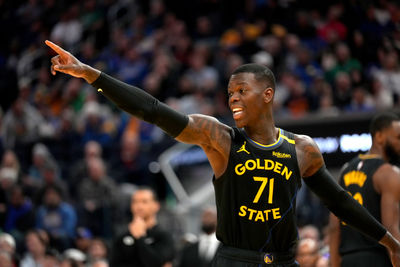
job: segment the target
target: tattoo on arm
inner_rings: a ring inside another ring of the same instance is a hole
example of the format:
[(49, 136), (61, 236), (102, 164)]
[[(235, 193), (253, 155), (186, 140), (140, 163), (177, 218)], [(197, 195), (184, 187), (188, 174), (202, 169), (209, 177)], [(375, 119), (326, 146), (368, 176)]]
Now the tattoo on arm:
[(321, 153), (317, 145), (310, 137), (306, 136), (299, 136), (295, 143), (299, 145), (296, 147), (297, 153), (299, 156), (298, 158), (300, 170), (303, 177), (307, 177), (313, 174), (324, 165), (324, 161)]
[(217, 121), (215, 118), (207, 116), (201, 115), (190, 115), (189, 123), (185, 130), (177, 138), (178, 140), (183, 142), (196, 144), (201, 146), (205, 145), (207, 146), (211, 146), (214, 144), (219, 144), (222, 142), (226, 141), (224, 137), (228, 132), (229, 127)]

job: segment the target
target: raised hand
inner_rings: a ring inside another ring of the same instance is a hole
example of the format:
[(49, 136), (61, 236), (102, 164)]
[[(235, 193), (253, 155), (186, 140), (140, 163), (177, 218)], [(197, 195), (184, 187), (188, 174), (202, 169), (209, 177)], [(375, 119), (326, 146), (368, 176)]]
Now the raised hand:
[(100, 71), (93, 68), (81, 62), (74, 56), (70, 53), (59, 46), (50, 41), (46, 40), (45, 43), (47, 45), (52, 49), (58, 54), (51, 59), (51, 72), (54, 76), (57, 71), (79, 78), (83, 78), (89, 83), (91, 83), (97, 79), (100, 74)]
[(135, 238), (139, 238), (144, 236), (146, 235), (147, 227), (144, 219), (138, 216), (135, 216), (134, 218), (128, 226), (130, 232)]

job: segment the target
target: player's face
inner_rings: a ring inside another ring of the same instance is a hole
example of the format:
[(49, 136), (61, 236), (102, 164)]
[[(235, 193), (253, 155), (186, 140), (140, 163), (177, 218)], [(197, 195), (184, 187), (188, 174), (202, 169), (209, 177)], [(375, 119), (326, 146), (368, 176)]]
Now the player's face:
[(266, 106), (264, 94), (265, 87), (266, 86), (256, 80), (253, 73), (237, 73), (239, 74), (232, 75), (229, 82), (228, 87), (229, 106), (233, 114), (233, 118), (235, 121), (237, 127), (241, 128), (250, 125), (256, 125), (264, 115), (266, 111)]
[(385, 133), (386, 135), (386, 140), (384, 144), (384, 151), (390, 162), (396, 163), (400, 163), (400, 121), (395, 121), (393, 122), (392, 123), (392, 127), (388, 128)]

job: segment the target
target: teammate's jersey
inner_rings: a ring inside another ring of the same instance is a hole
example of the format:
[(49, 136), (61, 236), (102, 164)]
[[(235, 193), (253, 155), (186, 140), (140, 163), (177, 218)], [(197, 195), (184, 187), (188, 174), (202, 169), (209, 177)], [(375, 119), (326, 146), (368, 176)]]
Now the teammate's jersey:
[(293, 134), (280, 129), (279, 139), (272, 145), (261, 145), (250, 139), (243, 130), (233, 128), (231, 149), (227, 169), (221, 177), (213, 180), (218, 214), (217, 237), (224, 245), (250, 250), (270, 252), (294, 252), (298, 237), (295, 217), (296, 195), (301, 183), (301, 179), (296, 155), (294, 138)]
[[(372, 178), (377, 169), (384, 163), (384, 160), (376, 155), (360, 155), (348, 163), (341, 172), (339, 183), (342, 187), (352, 195), (354, 199), (358, 201), (362, 205), (379, 221), (381, 221), (381, 210), (380, 206), (381, 196), (375, 191)], [(384, 248), (375, 241), (357, 231), (343, 223), (341, 223), (341, 241), (339, 249), (341, 254), (349, 253), (362, 250), (380, 248), (378, 247)]]

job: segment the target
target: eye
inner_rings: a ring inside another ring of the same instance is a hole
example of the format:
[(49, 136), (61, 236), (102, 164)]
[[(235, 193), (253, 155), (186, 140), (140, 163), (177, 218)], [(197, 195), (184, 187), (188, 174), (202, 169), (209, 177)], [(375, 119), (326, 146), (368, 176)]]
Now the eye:
[(234, 94), (232, 92), (228, 92), (228, 97), (230, 97)]
[(239, 91), (242, 95), (246, 90), (244, 88), (240, 88)]

